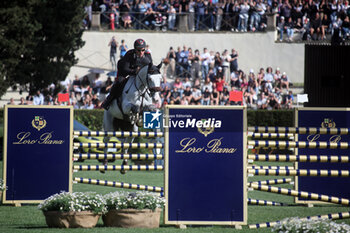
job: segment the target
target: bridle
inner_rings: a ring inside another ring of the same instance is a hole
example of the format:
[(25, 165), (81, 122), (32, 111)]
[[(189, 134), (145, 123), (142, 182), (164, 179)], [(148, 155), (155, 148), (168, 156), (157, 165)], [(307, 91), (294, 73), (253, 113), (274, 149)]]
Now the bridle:
[[(139, 74), (141, 72), (138, 72), (135, 77), (133, 81), (130, 85), (126, 92), (126, 94), (127, 94), (132, 86), (133, 85), (134, 85), (139, 95), (140, 98), (141, 96), (141, 103), (139, 111), (136, 114), (136, 116), (134, 124), (139, 121), (140, 114), (143, 112), (143, 105), (146, 94), (151, 95), (150, 85), (149, 80), (148, 73), (147, 71), (146, 83), (143, 81)], [(140, 85), (145, 87), (145, 91), (143, 93), (137, 86), (137, 80), (138, 78), (141, 83), (142, 84)]]

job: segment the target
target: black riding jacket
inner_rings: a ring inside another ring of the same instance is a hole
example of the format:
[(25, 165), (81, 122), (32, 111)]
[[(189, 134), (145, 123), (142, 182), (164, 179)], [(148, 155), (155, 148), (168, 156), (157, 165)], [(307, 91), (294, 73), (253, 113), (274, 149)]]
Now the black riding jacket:
[(152, 64), (152, 59), (151, 54), (147, 51), (146, 50), (143, 57), (138, 57), (136, 53), (137, 53), (135, 49), (131, 49), (126, 53), (124, 57), (119, 60), (117, 65), (118, 69), (118, 76), (126, 77), (128, 75), (136, 75), (136, 71), (138, 67), (142, 68), (142, 67), (147, 65)]

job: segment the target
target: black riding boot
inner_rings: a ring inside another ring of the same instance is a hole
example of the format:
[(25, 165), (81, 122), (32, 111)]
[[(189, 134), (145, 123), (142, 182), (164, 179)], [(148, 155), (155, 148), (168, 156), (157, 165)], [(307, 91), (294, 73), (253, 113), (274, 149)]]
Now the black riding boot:
[(105, 109), (106, 110), (108, 110), (112, 102), (120, 91), (119, 89), (119, 85), (120, 86), (118, 82), (116, 82), (112, 85), (109, 95), (107, 97), (101, 105), (101, 107)]

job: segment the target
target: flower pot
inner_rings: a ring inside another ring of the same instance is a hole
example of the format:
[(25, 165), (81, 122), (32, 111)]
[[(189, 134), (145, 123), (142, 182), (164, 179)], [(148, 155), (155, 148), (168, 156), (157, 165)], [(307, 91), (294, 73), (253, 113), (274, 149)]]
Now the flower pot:
[(122, 210), (109, 210), (106, 214), (102, 216), (103, 221), (105, 226), (112, 227), (135, 228), (158, 228), (159, 226), (161, 209), (157, 209), (153, 211), (149, 209), (144, 209), (140, 210), (136, 209), (124, 209)]
[(99, 219), (100, 215), (101, 214), (96, 214), (90, 211), (73, 212), (47, 211), (43, 211), (48, 227), (65, 228), (90, 228), (95, 227)]

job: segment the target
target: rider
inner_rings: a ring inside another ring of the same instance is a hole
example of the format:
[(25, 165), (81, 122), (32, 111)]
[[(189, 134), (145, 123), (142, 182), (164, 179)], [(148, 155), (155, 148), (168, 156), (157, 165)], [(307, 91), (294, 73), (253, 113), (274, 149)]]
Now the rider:
[(136, 75), (141, 68), (147, 65), (152, 64), (152, 58), (150, 52), (145, 50), (146, 44), (143, 39), (137, 39), (134, 43), (134, 49), (129, 50), (118, 62), (118, 72), (116, 80), (111, 88), (110, 93), (102, 104), (101, 106), (105, 109), (108, 110), (113, 99), (117, 98), (121, 95), (122, 91), (122, 87), (121, 83), (130, 76)]

